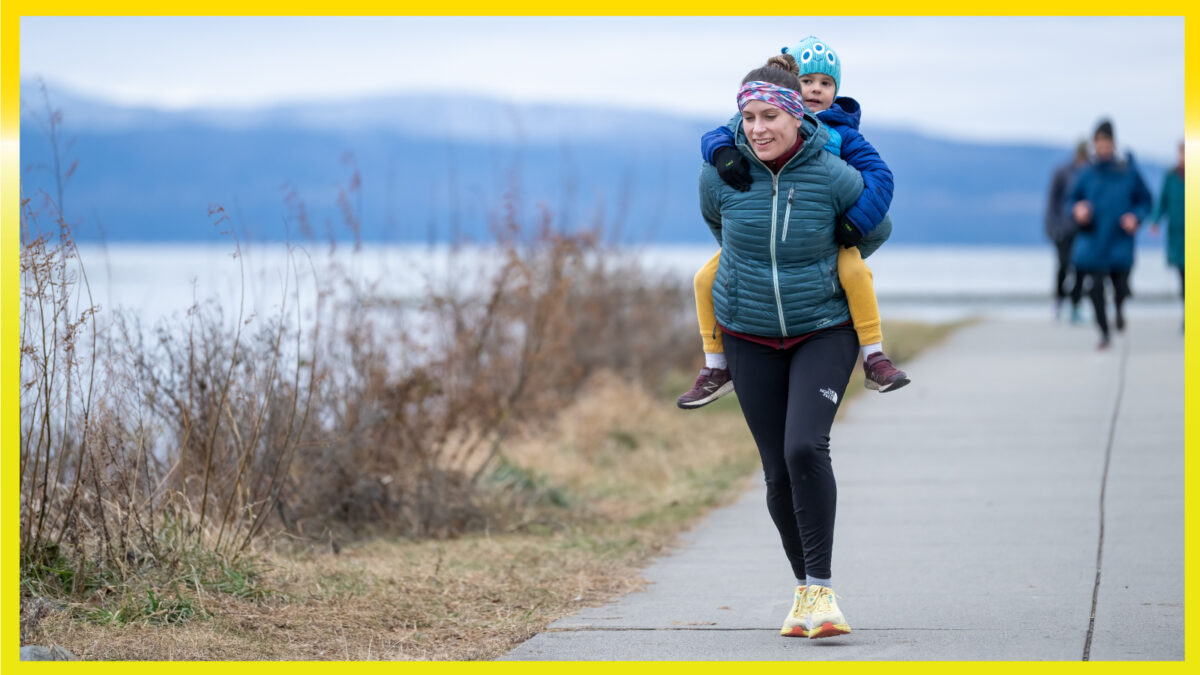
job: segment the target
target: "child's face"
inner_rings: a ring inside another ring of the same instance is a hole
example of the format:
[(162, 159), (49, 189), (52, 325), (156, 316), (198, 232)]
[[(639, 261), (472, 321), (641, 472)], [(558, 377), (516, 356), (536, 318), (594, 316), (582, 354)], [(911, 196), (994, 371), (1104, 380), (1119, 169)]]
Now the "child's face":
[(836, 85), (832, 77), (826, 74), (815, 73), (799, 75), (801, 85), (801, 93), (804, 105), (812, 112), (819, 112), (830, 108), (834, 100), (836, 89)]
[(758, 100), (752, 100), (742, 110), (743, 129), (756, 156), (764, 162), (778, 158), (793, 146), (796, 142), (801, 121), (779, 108)]

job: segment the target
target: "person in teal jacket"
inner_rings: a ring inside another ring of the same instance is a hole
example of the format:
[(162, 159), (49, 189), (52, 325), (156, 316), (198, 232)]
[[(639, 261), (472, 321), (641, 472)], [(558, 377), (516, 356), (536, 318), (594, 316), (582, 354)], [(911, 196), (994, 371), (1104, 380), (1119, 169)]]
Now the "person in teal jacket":
[(1129, 279), (1134, 261), (1135, 234), (1140, 223), (1150, 213), (1152, 198), (1130, 153), (1123, 161), (1116, 158), (1112, 123), (1105, 119), (1098, 126), (1093, 136), (1095, 162), (1078, 175), (1069, 193), (1067, 205), (1078, 229), (1072, 252), (1072, 264), (1091, 280), (1090, 294), (1101, 337), (1099, 348), (1104, 350), (1111, 342), (1106, 312), (1105, 280), (1110, 279), (1114, 289), (1116, 330), (1121, 333), (1125, 327), (1124, 302), (1130, 296)]
[(1167, 265), (1177, 268), (1180, 280), (1180, 298), (1184, 297), (1184, 217), (1185, 213), (1184, 204), (1185, 191), (1184, 172), (1184, 145), (1181, 141), (1178, 150), (1178, 164), (1164, 175), (1162, 187), (1155, 209), (1149, 219), (1152, 224), (1152, 231), (1157, 233), (1159, 221), (1165, 216), (1167, 220), (1166, 233), (1166, 249)]
[[(725, 183), (711, 164), (704, 164), (699, 179), (700, 212), (721, 248), (718, 271), (711, 293), (732, 380), (763, 465), (768, 507), (796, 580), (792, 605), (780, 633), (785, 636), (823, 638), (851, 632), (833, 594), (831, 566), (836, 490), (829, 445), (831, 425), (859, 354), (859, 343), (837, 274), (838, 244), (833, 233), (838, 216), (856, 201), (863, 189), (862, 177), (842, 159), (822, 149), (829, 139), (828, 132), (803, 106), (797, 75), (773, 65), (750, 71), (737, 95), (741, 119), (734, 133), (735, 145), (751, 166), (754, 181), (744, 193)], [(859, 245), (863, 258), (871, 254), (890, 235), (891, 223), (886, 217)]]

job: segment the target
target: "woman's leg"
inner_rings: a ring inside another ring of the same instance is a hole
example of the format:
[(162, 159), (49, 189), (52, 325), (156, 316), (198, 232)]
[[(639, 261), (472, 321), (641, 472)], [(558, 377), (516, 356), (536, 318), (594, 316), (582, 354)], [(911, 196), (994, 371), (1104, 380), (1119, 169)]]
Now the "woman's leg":
[(1089, 291), (1095, 314), (1095, 319), (1101, 333), (1101, 347), (1106, 346), (1109, 340), (1109, 331), (1106, 312), (1105, 289), (1105, 274), (1100, 272), (1089, 272), (1090, 287)]
[(1130, 274), (1131, 270), (1126, 269), (1122, 270), (1113, 270), (1110, 274), (1114, 292), (1115, 320), (1117, 332), (1124, 331), (1125, 327), (1124, 304), (1127, 298), (1131, 296), (1131, 292), (1129, 284)]
[(805, 553), (805, 569), (810, 578), (831, 579), (831, 561), (836, 503), (836, 484), (830, 457), (829, 432), (857, 358), (857, 337), (849, 327), (839, 327), (819, 332), (796, 347), (789, 365), (787, 404), (787, 422), (784, 439), (784, 452), (792, 489), (792, 497)]
[(1055, 284), (1055, 289), (1056, 307), (1060, 307), (1063, 300), (1067, 298), (1068, 294), (1065, 286), (1070, 270), (1070, 260), (1073, 242), (1073, 237), (1067, 237), (1055, 242), (1058, 263)]
[(762, 462), (767, 492), (768, 511), (779, 533), (784, 550), (796, 577), (802, 583), (806, 576), (805, 559), (793, 501), (794, 492), (784, 454), (789, 398), (789, 374), (791, 353), (751, 342), (732, 336), (726, 336), (725, 347), (730, 369), (743, 414), (758, 448)]
[(1077, 311), (1082, 299), (1084, 291), (1086, 274), (1075, 268), (1074, 273), (1074, 281), (1070, 295), (1070, 299), (1073, 310), (1073, 315), (1072, 320), (1074, 320), (1074, 312)]
[(863, 260), (857, 247), (840, 247), (837, 262), (839, 280), (846, 295), (847, 302), (860, 345), (874, 345), (882, 342), (881, 323), (877, 300), (873, 284), (873, 273)]
[(694, 286), (697, 315), (703, 342), (703, 351), (708, 354), (720, 353), (724, 351), (721, 332), (716, 322), (714, 305), (712, 297), (712, 289), (719, 264), (720, 249), (716, 254), (699, 269), (694, 278)]

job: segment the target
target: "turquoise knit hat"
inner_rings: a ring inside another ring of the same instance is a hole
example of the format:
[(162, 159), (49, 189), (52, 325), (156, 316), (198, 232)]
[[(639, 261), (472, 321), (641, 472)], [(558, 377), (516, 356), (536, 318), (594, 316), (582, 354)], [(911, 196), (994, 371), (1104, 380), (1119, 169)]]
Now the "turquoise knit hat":
[(840, 86), (840, 78), (841, 66), (840, 59), (832, 48), (814, 36), (809, 36), (794, 46), (782, 48), (781, 52), (792, 56), (798, 64), (800, 75), (819, 73), (828, 75), (835, 81), (835, 95)]

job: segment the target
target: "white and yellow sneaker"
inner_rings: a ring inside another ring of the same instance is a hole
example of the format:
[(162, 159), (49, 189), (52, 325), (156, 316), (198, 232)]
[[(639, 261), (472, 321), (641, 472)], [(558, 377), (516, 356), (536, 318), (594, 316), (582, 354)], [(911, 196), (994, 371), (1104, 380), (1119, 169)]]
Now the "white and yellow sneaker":
[(806, 586), (797, 586), (795, 592), (794, 603), (786, 618), (781, 630), (781, 635), (791, 637), (808, 637), (806, 606)]
[(836, 602), (836, 595), (832, 589), (821, 586), (809, 586), (805, 598), (805, 605), (804, 612), (806, 619), (807, 634), (810, 639), (825, 638), (850, 633), (851, 629)]

